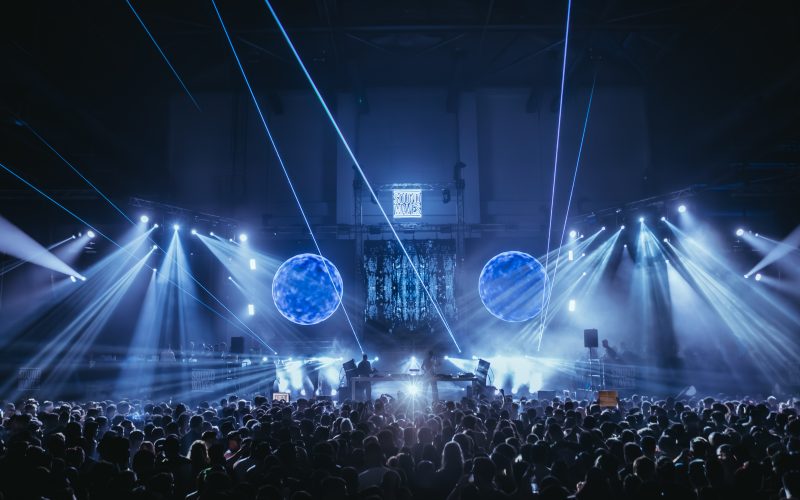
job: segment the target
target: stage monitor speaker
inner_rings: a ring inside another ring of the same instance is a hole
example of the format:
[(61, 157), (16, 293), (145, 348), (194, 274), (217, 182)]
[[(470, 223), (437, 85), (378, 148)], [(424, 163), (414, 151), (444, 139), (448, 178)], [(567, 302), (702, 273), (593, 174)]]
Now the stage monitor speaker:
[(596, 348), (599, 346), (598, 339), (598, 329), (584, 329), (584, 346), (587, 348)]
[(555, 390), (541, 390), (537, 391), (537, 397), (538, 401), (551, 401), (556, 397), (557, 393)]
[(231, 338), (230, 349), (230, 354), (244, 354), (244, 336), (236, 336)]

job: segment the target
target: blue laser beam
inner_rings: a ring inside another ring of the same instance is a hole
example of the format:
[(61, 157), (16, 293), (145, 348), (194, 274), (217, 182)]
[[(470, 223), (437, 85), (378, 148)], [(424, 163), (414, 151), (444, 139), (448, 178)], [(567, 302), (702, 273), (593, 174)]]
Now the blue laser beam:
[(106, 201), (124, 217), (134, 225), (134, 221), (87, 178), (70, 162), (57, 150), (28, 123), (24, 121), (20, 120), (20, 123), (36, 137), (41, 142), (49, 149), (64, 163), (85, 182), (91, 187)]
[[(575, 167), (567, 204), (562, 231), (560, 237), (558, 251), (556, 255), (556, 261), (551, 282), (551, 291), (554, 286), (559, 267), (561, 249), (562, 249), (568, 221), (569, 217), (569, 213), (572, 201), (584, 145), (593, 98), (596, 82), (596, 74), (595, 74), (592, 85), (587, 106)], [(541, 349), (541, 345), (544, 331), (542, 331), (542, 335), (539, 336), (537, 351)], [(545, 318), (549, 307), (549, 303), (545, 305)]]
[(155, 38), (129, 0), (125, 0), (130, 9), (143, 28), (154, 45), (169, 68), (182, 87), (184, 91), (191, 100), (197, 109), (201, 110), (199, 105), (178, 73), (158, 43)]
[[(379, 200), (366, 176), (359, 162), (316, 84), (307, 69), (288, 34), (269, 0), (264, 0), (266, 5), (297, 62), (310, 85), (349, 156), (374, 200)], [(381, 204), (377, 203), (378, 208), (403, 252), (410, 266), (442, 322), (457, 350), (461, 352), (459, 345), (437, 302), (430, 292), (402, 242), (391, 221)]]
[[(17, 179), (60, 208), (93, 231), (119, 248), (124, 250), (129, 253), (125, 248), (101, 231), (93, 226), (33, 184), (21, 176), (0, 161), (0, 167)], [(267, 347), (274, 351), (274, 350), (264, 342), (248, 327), (246, 331), (238, 325), (234, 323), (194, 295), (184, 289), (177, 284), (170, 280), (169, 282), (185, 293), (215, 314), (241, 331), (252, 334), (257, 340)], [(237, 320), (238, 317), (231, 313)], [(224, 304), (220, 304), (224, 307)]]
[[(116, 205), (94, 184), (85, 176), (57, 150), (35, 130), (25, 122), (21, 123), (44, 144), (75, 173), (91, 187), (126, 219), (133, 225), (137, 224)], [(242, 325), (245, 329), (249, 330), (252, 335), (257, 337), (256, 333), (212, 293), (189, 272), (181, 266), (178, 266), (179, 270), (186, 273), (189, 277), (194, 282)], [(151, 239), (158, 249), (164, 252), (164, 250), (156, 241)], [(107, 236), (103, 235), (104, 238), (111, 240)], [(191, 295), (190, 291), (185, 293)], [(265, 346), (269, 347), (265, 342)], [(100, 232), (95, 229), (96, 232)]]
[[(553, 217), (558, 165), (560, 138), (566, 71), (566, 63), (568, 51), (569, 29), (572, 0), (567, 0), (567, 11), (562, 69), (557, 127), (556, 143), (554, 160), (553, 179), (551, 194), (551, 202), (549, 216), (546, 255), (545, 269), (547, 269), (549, 264), (549, 257), (551, 242)], [(541, 323), (541, 332), (539, 346), (541, 345), (541, 338), (544, 334), (545, 324), (543, 315)], [(543, 294), (542, 301), (542, 308), (544, 309), (547, 294)]]
[[(276, 156), (298, 208), (311, 237), (313, 243), (319, 256), (324, 257), (307, 216), (304, 210), (298, 194), (292, 182), (283, 158), (280, 152), (250, 83), (240, 59), (236, 51), (226, 26), (214, 0), (212, 0), (212, 4), (219, 20), (227, 41), (229, 45), (258, 114), (261, 122)], [(348, 324), (358, 345), (359, 349), (363, 352), (363, 348), (347, 311), (341, 294), (337, 288), (333, 278), (327, 266), (322, 266), (324, 267), (339, 301)]]

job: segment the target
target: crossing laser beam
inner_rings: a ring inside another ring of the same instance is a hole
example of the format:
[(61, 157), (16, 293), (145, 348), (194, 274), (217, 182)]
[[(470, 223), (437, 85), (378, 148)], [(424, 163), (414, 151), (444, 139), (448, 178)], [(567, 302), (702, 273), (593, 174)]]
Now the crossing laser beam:
[[(307, 69), (288, 34), (269, 0), (265, 0), (266, 5), (297, 62), (315, 94), (345, 149), (373, 199), (378, 200), (376, 193), (367, 178), (349, 143), (345, 137), (325, 100)], [(382, 215), (404, 254), (408, 262), (426, 295), (430, 301), (458, 351), (462, 351), (437, 302), (430, 292), (402, 242), (391, 220), (379, 201), (377, 205)]]

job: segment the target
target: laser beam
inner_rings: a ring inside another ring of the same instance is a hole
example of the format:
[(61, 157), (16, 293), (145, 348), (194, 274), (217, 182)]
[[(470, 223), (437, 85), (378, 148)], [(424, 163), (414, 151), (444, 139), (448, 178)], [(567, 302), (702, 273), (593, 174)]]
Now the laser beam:
[[(553, 215), (558, 166), (558, 161), (560, 145), (560, 135), (562, 119), (563, 103), (566, 72), (566, 63), (568, 51), (569, 29), (572, 0), (568, 0), (567, 4), (567, 14), (565, 28), (565, 34), (560, 91), (555, 152), (554, 158), (553, 179), (551, 194), (551, 202), (549, 216), (545, 268), (547, 268), (549, 263), (549, 255), (551, 243)], [(541, 337), (543, 336), (545, 327), (544, 317), (542, 317), (539, 349), (541, 346)], [(543, 294), (542, 301), (542, 308), (544, 310), (547, 294)]]
[[(592, 104), (596, 81), (596, 73), (595, 73), (590, 93), (582, 131), (574, 172), (565, 213), (563, 226), (559, 242), (558, 251), (556, 257), (556, 262), (551, 283), (551, 289), (555, 286), (555, 282), (559, 267), (561, 250), (566, 232), (569, 217), (569, 213), (572, 201), (581, 159)], [(543, 328), (538, 343), (537, 351), (541, 351), (541, 346), (544, 333)], [(549, 307), (549, 302), (544, 306), (545, 318)]]
[[(324, 257), (301, 202), (298, 194), (292, 182), (283, 158), (279, 150), (260, 106), (256, 98), (251, 85), (222, 18), (214, 0), (211, 1), (219, 20), (224, 33), (253, 102), (270, 143), (277, 158), (295, 201), (319, 256)], [(341, 294), (337, 288), (333, 278), (327, 266), (322, 266), (324, 267), (335, 292), (340, 305), (359, 348), (363, 353), (363, 348), (347, 311)], [(246, 241), (246, 235), (244, 240), (240, 237), (240, 241)]]
[[(307, 69), (288, 34), (269, 0), (264, 1), (285, 40), (316, 96), (355, 167), (374, 200), (379, 200), (367, 178), (359, 162), (316, 84)], [(457, 350), (461, 352), (459, 345), (437, 302), (433, 297), (412, 260), (382, 205), (378, 202), (378, 208), (399, 245), (415, 275), (442, 322)]]
[(142, 19), (129, 0), (125, 0), (130, 9), (143, 28), (154, 45), (169, 68), (182, 87), (184, 91), (191, 100), (197, 109), (201, 110), (199, 105), (180, 76), (177, 71), (168, 58)]

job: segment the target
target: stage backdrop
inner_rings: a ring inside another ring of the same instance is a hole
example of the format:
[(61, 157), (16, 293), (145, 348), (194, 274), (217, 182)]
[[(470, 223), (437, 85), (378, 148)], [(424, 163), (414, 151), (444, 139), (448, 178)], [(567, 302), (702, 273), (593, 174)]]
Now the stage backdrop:
[[(364, 272), (366, 279), (366, 294), (365, 316), (367, 321), (388, 325), (393, 329), (400, 328), (413, 331), (428, 330), (431, 324), (440, 321), (435, 310), (396, 241), (391, 240), (365, 241), (364, 254)], [(435, 298), (447, 321), (454, 321), (456, 317), (455, 290), (455, 273), (456, 257), (454, 240), (419, 240), (405, 242), (406, 248), (429, 292)]]

